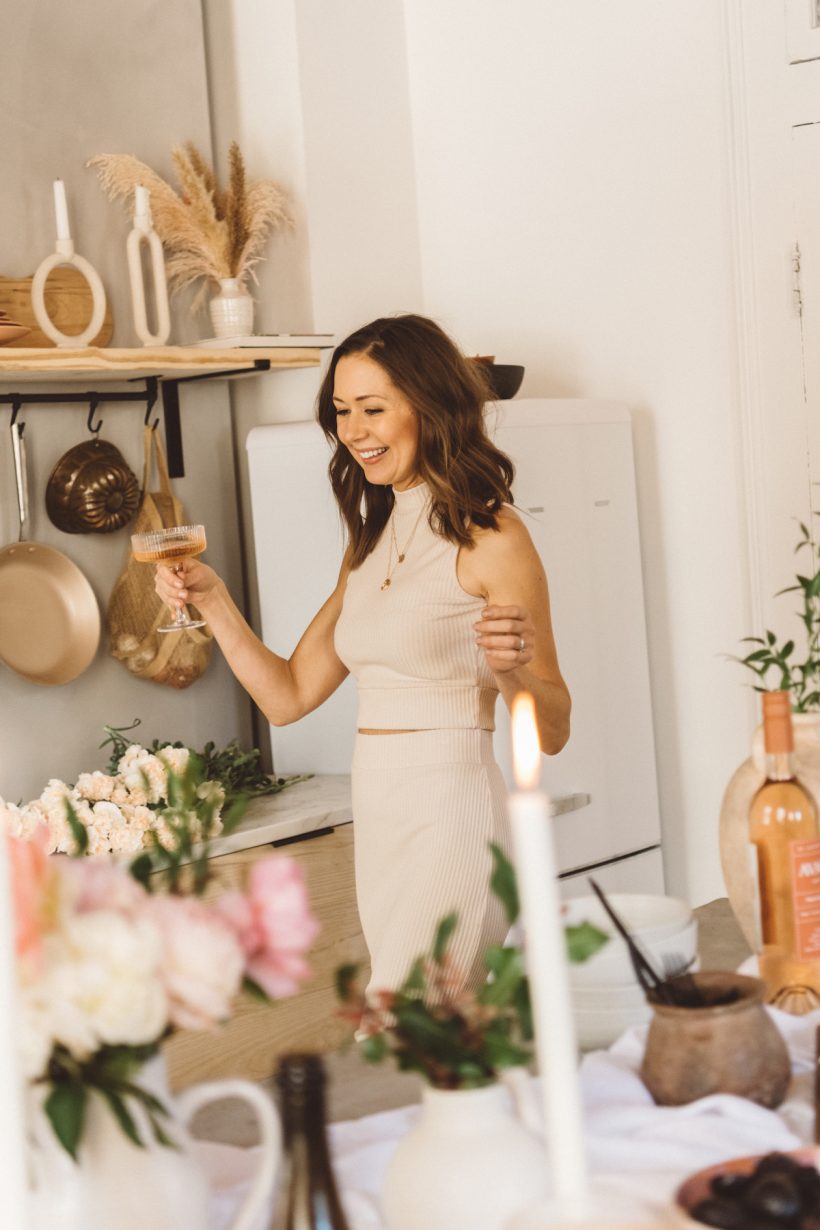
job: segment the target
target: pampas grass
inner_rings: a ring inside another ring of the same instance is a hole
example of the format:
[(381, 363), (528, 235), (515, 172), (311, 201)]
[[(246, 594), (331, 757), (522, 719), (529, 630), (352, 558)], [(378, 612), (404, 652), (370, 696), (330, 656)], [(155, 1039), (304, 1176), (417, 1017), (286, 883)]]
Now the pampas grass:
[(224, 190), (193, 142), (173, 149), (172, 157), (179, 186), (179, 193), (149, 167), (131, 155), (103, 154), (90, 159), (87, 165), (97, 171), (102, 186), (111, 199), (132, 198), (136, 187), (141, 184), (149, 191), (153, 225), (167, 251), (166, 271), (170, 288), (177, 292), (201, 278), (214, 283), (234, 277), (244, 286), (260, 260), (270, 232), (293, 225), (284, 191), (272, 180), (248, 181), (240, 148), (234, 141), (229, 148), (229, 179)]

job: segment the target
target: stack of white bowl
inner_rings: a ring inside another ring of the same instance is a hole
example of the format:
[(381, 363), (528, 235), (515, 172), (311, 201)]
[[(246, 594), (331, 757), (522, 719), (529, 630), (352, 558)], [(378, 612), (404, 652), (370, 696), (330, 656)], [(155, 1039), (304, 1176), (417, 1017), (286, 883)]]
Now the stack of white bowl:
[[(565, 903), (564, 923), (574, 925), (587, 920), (609, 935), (609, 941), (586, 962), (569, 964), (571, 991), (579, 1045), (584, 1051), (609, 1046), (626, 1028), (649, 1020), (651, 1009), (636, 978), (626, 944), (616, 930), (596, 896), (569, 898)], [(683, 900), (659, 895), (612, 893), (606, 898), (656, 970), (662, 975), (674, 968), (697, 967), (697, 923), (689, 906)]]

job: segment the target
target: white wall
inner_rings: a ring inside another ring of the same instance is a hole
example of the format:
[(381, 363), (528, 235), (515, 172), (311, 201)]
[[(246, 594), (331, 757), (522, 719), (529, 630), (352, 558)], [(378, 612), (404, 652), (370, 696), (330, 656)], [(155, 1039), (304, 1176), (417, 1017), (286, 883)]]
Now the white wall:
[(501, 23), (493, 0), (415, 0), (405, 6), (426, 307), (478, 351), (526, 364), (525, 395), (604, 396), (625, 400), (633, 409), (665, 858), (670, 887), (703, 901), (723, 891), (717, 859), (717, 814), (725, 782), (746, 749), (747, 710), (736, 673), (720, 656), (734, 649), (745, 615), (735, 428), (732, 300), (727, 238), (729, 213), (721, 6), (704, 0), (679, 8), (649, 0), (591, 7), (522, 0), (509, 6)]

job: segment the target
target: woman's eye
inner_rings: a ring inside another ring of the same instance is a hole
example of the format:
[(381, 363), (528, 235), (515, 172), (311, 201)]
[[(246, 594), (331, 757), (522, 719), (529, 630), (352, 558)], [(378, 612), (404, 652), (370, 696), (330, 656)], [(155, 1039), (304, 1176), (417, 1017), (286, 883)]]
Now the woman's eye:
[(349, 410), (338, 407), (336, 409), (336, 415), (337, 419), (345, 416), (349, 414)]
[(368, 415), (375, 415), (379, 414), (383, 412), (383, 407), (366, 407), (364, 412)]

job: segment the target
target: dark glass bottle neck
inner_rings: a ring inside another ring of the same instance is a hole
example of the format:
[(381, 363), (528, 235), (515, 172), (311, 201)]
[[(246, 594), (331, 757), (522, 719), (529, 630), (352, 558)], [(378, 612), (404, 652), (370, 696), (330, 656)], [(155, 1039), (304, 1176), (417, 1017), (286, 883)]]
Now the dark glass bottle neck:
[(311, 1087), (304, 1087), (297, 1091), (289, 1090), (283, 1096), (281, 1109), (284, 1138), (286, 1146), (295, 1134), (304, 1133), (313, 1139), (320, 1137), (325, 1140), (325, 1104), (324, 1089), (319, 1085)]

